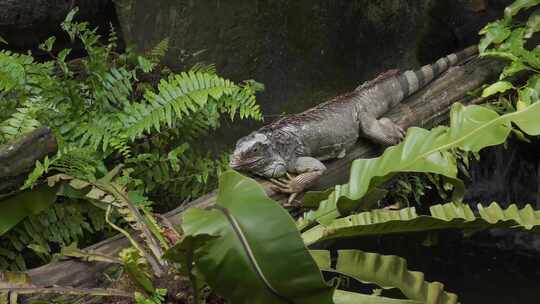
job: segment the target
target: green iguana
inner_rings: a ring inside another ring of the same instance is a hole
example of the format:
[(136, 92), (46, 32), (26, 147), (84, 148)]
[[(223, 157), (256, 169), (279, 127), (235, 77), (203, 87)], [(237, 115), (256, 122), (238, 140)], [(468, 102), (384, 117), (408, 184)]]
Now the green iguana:
[[(473, 46), (462, 51), (439, 59), (434, 64), (426, 65), (415, 71), (409, 70), (402, 73), (396, 70), (385, 72), (373, 80), (364, 83), (351, 92), (337, 97), (301, 113), (285, 116), (240, 139), (230, 159), (231, 168), (268, 178), (275, 184), (275, 190), (291, 194), (289, 202), (300, 192), (311, 185), (322, 175), (326, 168), (321, 161), (343, 157), (348, 149), (354, 146), (359, 137), (362, 136), (384, 145), (395, 145), (405, 136), (405, 129), (383, 116), (387, 111), (424, 86), (451, 66), (477, 53), (477, 47)], [(295, 178), (288, 173), (298, 174)]]

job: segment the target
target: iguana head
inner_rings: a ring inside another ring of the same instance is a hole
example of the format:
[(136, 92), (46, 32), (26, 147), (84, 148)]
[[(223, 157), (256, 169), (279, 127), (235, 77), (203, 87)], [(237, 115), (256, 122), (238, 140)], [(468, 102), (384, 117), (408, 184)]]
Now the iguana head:
[(286, 174), (286, 164), (282, 157), (276, 152), (274, 150), (268, 137), (260, 132), (254, 132), (249, 135), (242, 138), (237, 142), (235, 149), (230, 158), (230, 167), (236, 170), (249, 172), (266, 177), (280, 177)]

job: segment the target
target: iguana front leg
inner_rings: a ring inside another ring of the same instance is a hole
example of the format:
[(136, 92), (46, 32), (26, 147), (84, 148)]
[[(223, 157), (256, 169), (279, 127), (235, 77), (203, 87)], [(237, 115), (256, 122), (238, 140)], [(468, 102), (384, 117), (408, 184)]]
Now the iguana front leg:
[(360, 120), (360, 124), (361, 130), (366, 137), (378, 143), (388, 146), (397, 144), (403, 139), (405, 135), (405, 131), (402, 127), (398, 125), (388, 118), (384, 117), (377, 120), (375, 117), (364, 115)]
[(290, 205), (296, 196), (307, 188), (314, 184), (320, 177), (326, 169), (326, 166), (320, 161), (311, 157), (298, 157), (289, 169), (289, 172), (299, 174), (294, 177), (287, 173), (287, 178), (279, 180), (277, 179), (271, 179), (271, 182), (275, 185), (273, 189), (280, 192), (291, 194), (288, 201)]

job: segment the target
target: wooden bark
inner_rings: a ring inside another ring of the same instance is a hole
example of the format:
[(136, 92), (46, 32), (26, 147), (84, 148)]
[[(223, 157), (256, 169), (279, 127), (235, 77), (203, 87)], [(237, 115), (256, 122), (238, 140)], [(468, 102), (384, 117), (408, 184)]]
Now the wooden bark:
[(22, 185), (26, 178), (28, 173), (32, 170), (37, 160), (42, 160), (47, 156), (54, 155), (57, 150), (57, 143), (53, 133), (48, 127), (42, 127), (22, 136), (23, 137), (14, 142), (0, 146), (0, 195), (16, 190)]
[[(445, 121), (448, 116), (448, 111), (451, 104), (458, 101), (465, 103), (472, 102), (467, 93), (496, 78), (502, 69), (498, 61), (483, 59), (469, 62), (461, 66), (452, 68), (441, 77), (416, 94), (408, 98), (405, 103), (391, 110), (387, 116), (405, 127), (416, 126), (429, 127)], [(79, 287), (97, 287), (96, 275), (102, 272), (108, 265), (101, 263), (87, 263), (74, 260), (67, 260), (49, 264), (32, 270), (28, 272), (34, 284), (41, 285), (56, 285)], [(372, 157), (378, 154), (382, 150), (366, 140), (361, 140), (358, 144), (345, 158), (328, 163), (328, 169), (316, 188), (325, 188), (343, 182), (347, 179), (351, 162), (353, 159)], [(215, 203), (216, 197), (216, 190), (192, 202), (185, 204), (166, 214), (173, 224), (179, 224), (181, 214), (189, 207), (205, 208)], [(125, 238), (117, 236), (87, 248), (103, 254), (113, 255), (128, 244)], [(267, 192), (275, 201), (284, 202), (287, 196), (269, 190), (269, 182), (261, 181)]]

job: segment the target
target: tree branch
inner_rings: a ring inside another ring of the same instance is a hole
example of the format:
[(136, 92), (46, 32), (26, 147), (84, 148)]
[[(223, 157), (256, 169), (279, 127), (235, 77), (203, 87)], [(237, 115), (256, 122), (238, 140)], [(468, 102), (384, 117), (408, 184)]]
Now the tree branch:
[[(405, 103), (391, 110), (387, 116), (404, 127), (416, 126), (425, 127), (430, 127), (443, 122), (448, 118), (449, 107), (455, 102), (469, 103), (470, 102), (478, 102), (467, 94), (485, 83), (496, 79), (502, 68), (502, 63), (492, 59), (476, 59), (460, 66), (454, 67), (416, 94), (408, 98)], [(92, 264), (73, 260), (65, 260), (46, 265), (32, 270), (28, 272), (34, 284), (42, 286), (55, 284), (64, 286), (83, 287), (96, 287), (96, 275), (101, 272), (108, 266), (104, 263), (96, 263)], [(351, 161), (358, 158), (374, 157), (381, 152), (381, 148), (366, 140), (360, 140), (355, 148), (347, 154), (345, 158), (333, 161), (327, 164), (328, 168), (316, 188), (324, 188), (347, 181)], [(165, 215), (175, 226), (181, 223), (180, 215), (190, 207), (204, 208), (215, 204), (217, 191), (212, 192), (194, 201), (183, 205)], [(120, 236), (116, 236), (88, 248), (102, 254), (115, 255), (124, 247), (128, 245), (128, 241)], [(287, 197), (282, 194), (273, 192), (269, 187), (269, 182), (261, 181), (267, 192), (275, 201), (286, 202)]]
[(0, 146), (0, 194), (5, 194), (11, 191), (16, 191), (24, 182), (26, 178), (26, 174), (32, 170), (37, 160), (42, 160), (47, 156), (54, 155), (57, 150), (57, 142), (51, 130), (47, 127), (43, 127), (26, 134), (16, 141), (11, 143)]

